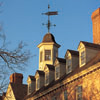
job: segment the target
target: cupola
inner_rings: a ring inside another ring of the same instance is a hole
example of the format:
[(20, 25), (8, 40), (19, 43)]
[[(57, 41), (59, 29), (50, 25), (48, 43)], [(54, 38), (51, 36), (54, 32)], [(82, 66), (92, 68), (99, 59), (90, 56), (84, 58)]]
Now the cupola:
[(39, 70), (44, 70), (44, 66), (45, 68), (46, 64), (50, 64), (53, 65), (56, 58), (57, 56), (58, 58), (58, 49), (60, 46), (60, 45), (56, 43), (55, 38), (53, 35), (54, 34), (48, 33), (46, 34), (45, 35), (43, 38), (42, 42), (38, 45), (39, 51)]

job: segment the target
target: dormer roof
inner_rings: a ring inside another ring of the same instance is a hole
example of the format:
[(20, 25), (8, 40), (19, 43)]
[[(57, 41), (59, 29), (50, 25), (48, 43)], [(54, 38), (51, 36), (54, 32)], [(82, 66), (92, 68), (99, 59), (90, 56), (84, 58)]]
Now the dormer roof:
[(59, 57), (55, 58), (61, 63), (66, 63), (66, 59), (62, 58), (57, 58)]
[(48, 64), (46, 64), (49, 70), (53, 70), (54, 71), (55, 70), (55, 66)]
[(66, 64), (66, 59), (62, 58), (60, 58), (56, 57), (56, 59), (54, 63), (54, 67), (55, 66), (60, 63)]
[(37, 70), (36, 73), (37, 75), (37, 72), (40, 76), (44, 76), (45, 75), (44, 71)]
[(36, 80), (34, 76), (29, 75), (29, 78), (33, 81), (35, 81)]
[(71, 52), (69, 53), (74, 56), (79, 56), (79, 52), (74, 50), (69, 50), (69, 48), (66, 52), (65, 56), (66, 56), (67, 52)]
[[(22, 100), (24, 96), (25, 97), (27, 94), (27, 85), (23, 84), (20, 84), (10, 83), (12, 90), (16, 99), (17, 100)], [(19, 91), (20, 89), (20, 93)]]
[[(89, 47), (97, 49), (100, 49), (100, 45), (98, 44), (88, 42), (82, 41), (81, 40), (79, 44), (80, 46), (80, 43), (83, 43), (85, 47)], [(79, 45), (78, 47), (79, 49)]]

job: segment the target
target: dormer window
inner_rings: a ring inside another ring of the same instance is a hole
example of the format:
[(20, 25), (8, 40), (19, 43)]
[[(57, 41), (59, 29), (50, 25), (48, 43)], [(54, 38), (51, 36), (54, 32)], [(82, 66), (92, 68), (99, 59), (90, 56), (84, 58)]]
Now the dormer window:
[(31, 92), (31, 84), (32, 83), (28, 84), (28, 94), (32, 93)]
[(45, 50), (45, 61), (47, 61), (51, 60), (51, 50)]
[(66, 67), (67, 73), (70, 73), (72, 70), (72, 60), (71, 59), (67, 59), (67, 66), (66, 64), (67, 69)]
[(81, 65), (84, 65), (85, 63), (85, 51), (82, 51), (80, 54)]
[(48, 85), (49, 83), (49, 72), (46, 72), (45, 75), (45, 85)]
[(55, 67), (55, 78), (58, 79), (59, 79), (60, 75), (60, 66), (56, 66), (58, 67)]
[(37, 91), (40, 87), (40, 79), (38, 77), (36, 80), (36, 89)]

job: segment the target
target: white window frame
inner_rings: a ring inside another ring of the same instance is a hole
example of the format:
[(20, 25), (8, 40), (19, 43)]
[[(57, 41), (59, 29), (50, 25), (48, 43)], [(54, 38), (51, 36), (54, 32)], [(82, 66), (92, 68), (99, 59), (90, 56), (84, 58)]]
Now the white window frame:
[(50, 61), (51, 59), (51, 50), (45, 50), (45, 61)]
[(76, 87), (76, 100), (82, 100), (82, 86), (80, 85)]
[(86, 61), (86, 54), (85, 50), (82, 50), (80, 53), (80, 66), (81, 66), (85, 65)]
[(55, 69), (55, 78), (56, 80), (60, 78), (60, 66), (56, 66)]
[(40, 86), (40, 78), (37, 78), (36, 81), (36, 90), (39, 90)]
[(45, 85), (48, 85), (49, 83), (49, 71), (45, 73)]
[(67, 74), (71, 72), (72, 70), (72, 59), (69, 59), (68, 57), (66, 65), (66, 70)]
[(31, 87), (32, 83), (29, 83), (28, 86), (28, 94), (32, 93), (31, 92)]

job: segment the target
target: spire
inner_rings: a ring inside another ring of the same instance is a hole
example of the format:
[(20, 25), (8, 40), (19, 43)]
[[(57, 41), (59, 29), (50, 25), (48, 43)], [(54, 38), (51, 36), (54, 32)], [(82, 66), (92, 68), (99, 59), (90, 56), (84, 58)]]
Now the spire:
[(46, 15), (48, 16), (48, 20), (47, 24), (42, 23), (44, 24), (41, 25), (46, 25), (48, 30), (48, 34), (50, 31), (51, 26), (53, 26), (55, 27), (56, 25), (51, 23), (50, 18), (50, 16), (57, 15), (58, 15), (58, 11), (49, 11), (50, 9), (50, 5), (48, 3), (48, 12), (44, 13), (41, 14)]

